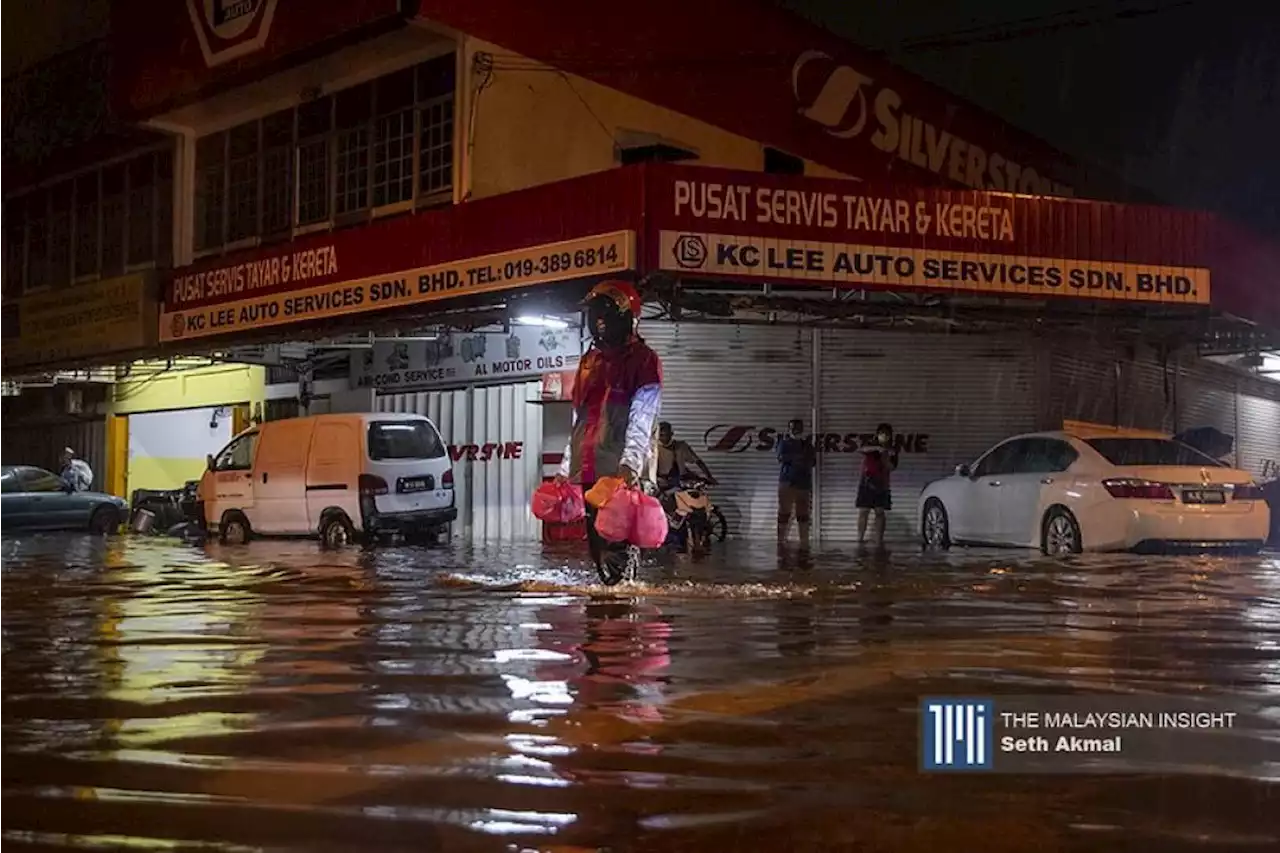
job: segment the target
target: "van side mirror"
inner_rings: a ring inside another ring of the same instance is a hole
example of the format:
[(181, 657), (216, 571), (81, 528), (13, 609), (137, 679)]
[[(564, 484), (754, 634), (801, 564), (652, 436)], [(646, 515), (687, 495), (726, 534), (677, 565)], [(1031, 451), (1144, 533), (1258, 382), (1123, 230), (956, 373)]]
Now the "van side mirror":
[(214, 456), (211, 454), (206, 454), (206, 468), (211, 471), (214, 470), (215, 464)]
[(963, 477), (972, 477), (972, 468), (967, 464), (961, 464), (956, 466), (955, 471), (955, 475)]

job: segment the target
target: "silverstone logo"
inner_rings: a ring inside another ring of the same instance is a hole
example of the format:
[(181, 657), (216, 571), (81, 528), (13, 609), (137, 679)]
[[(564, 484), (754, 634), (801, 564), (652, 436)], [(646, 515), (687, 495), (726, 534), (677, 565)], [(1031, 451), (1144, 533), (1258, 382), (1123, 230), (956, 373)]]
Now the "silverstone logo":
[(988, 699), (950, 698), (926, 698), (921, 701), (920, 757), (922, 770), (927, 772), (991, 770), (994, 735), (994, 702)]
[(792, 87), (794, 96), (800, 105), (800, 114), (824, 127), (831, 136), (843, 139), (855, 137), (864, 129), (868, 116), (868, 105), (864, 87), (870, 87), (875, 81), (848, 66), (836, 65), (830, 70), (824, 83), (814, 98), (810, 102), (803, 96), (800, 83), (802, 71), (812, 62), (835, 63), (830, 55), (820, 51), (812, 50), (803, 53), (797, 58), (792, 71)]
[(261, 49), (266, 43), (279, 0), (186, 0), (187, 9), (206, 65), (211, 67), (240, 58)]

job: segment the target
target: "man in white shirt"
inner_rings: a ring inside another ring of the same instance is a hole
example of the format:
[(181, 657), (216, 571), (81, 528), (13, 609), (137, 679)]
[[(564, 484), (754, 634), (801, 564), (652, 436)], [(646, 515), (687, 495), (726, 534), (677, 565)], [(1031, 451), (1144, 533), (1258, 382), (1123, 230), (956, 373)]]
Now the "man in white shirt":
[(73, 492), (90, 491), (93, 481), (93, 471), (87, 462), (77, 457), (74, 450), (68, 447), (64, 449), (61, 459), (63, 467), (60, 476), (65, 485)]

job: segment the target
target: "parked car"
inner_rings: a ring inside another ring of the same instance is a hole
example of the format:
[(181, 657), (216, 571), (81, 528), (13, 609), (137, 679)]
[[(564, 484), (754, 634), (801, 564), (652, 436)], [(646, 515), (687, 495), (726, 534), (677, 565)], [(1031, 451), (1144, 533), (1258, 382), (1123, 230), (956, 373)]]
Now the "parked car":
[(435, 538), (457, 517), (451, 459), (434, 423), (422, 415), (397, 413), (355, 413), (322, 415), (265, 422), (235, 437), (219, 454), (210, 457), (199, 490), (202, 513), (209, 530), (226, 542), (241, 543), (253, 536), (319, 536), (326, 544), (341, 545), (359, 536), (390, 532)]
[(43, 468), (21, 465), (5, 465), (0, 468), (0, 527), (6, 532), (28, 531), (85, 530), (98, 534), (115, 533), (128, 514), (128, 505), (122, 498), (96, 492), (72, 492), (60, 478)]
[(1101, 551), (1186, 549), (1200, 551), (1223, 548), (1258, 551), (1269, 534), (1270, 513), (1261, 490), (1248, 473), (1228, 466), (1180, 442), (1154, 434), (1045, 432), (1012, 437), (995, 446), (970, 465), (959, 465), (953, 475), (930, 483), (922, 492), (918, 507), (922, 538), (928, 546), (944, 548), (958, 543), (1038, 547), (1049, 554)]

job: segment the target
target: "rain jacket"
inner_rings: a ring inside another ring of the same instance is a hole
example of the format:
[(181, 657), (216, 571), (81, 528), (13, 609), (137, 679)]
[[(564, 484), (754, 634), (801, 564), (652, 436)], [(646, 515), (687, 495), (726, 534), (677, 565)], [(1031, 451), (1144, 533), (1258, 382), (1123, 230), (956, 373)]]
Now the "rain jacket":
[(573, 429), (559, 473), (574, 481), (589, 484), (602, 477), (615, 475), (623, 464), (639, 475), (653, 464), (655, 441), (654, 429), (661, 406), (662, 369), (658, 356), (642, 339), (634, 336), (628, 344), (615, 350), (589, 349), (579, 363), (573, 393)]

